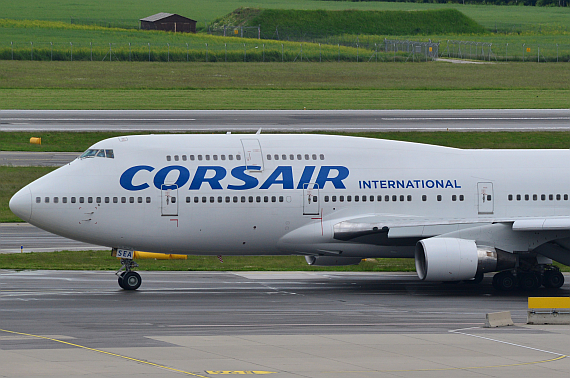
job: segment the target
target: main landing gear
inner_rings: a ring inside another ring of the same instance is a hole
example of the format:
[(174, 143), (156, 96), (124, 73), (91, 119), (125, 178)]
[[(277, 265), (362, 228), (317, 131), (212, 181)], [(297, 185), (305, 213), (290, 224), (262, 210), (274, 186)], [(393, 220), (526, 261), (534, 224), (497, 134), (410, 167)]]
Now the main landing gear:
[(121, 288), (125, 290), (135, 290), (139, 288), (142, 282), (141, 276), (136, 272), (131, 270), (139, 265), (131, 259), (121, 259), (121, 268), (115, 273), (118, 277), (118, 283)]
[(544, 286), (546, 288), (560, 288), (564, 283), (564, 277), (557, 267), (553, 266), (547, 266), (540, 271), (538, 270), (532, 270), (528, 271), (516, 270), (503, 271), (495, 274), (492, 282), (494, 288), (500, 291), (511, 291), (517, 288), (517, 287), (525, 291), (531, 291), (540, 288), (540, 286)]

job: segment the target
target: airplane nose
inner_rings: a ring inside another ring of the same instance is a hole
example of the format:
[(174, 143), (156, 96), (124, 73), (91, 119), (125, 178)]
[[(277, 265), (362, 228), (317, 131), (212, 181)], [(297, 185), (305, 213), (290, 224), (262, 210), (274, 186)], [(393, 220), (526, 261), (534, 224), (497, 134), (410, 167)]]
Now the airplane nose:
[(26, 186), (16, 193), (11, 199), (9, 203), (10, 210), (16, 215), (26, 222), (30, 221), (32, 210), (32, 196), (30, 188)]

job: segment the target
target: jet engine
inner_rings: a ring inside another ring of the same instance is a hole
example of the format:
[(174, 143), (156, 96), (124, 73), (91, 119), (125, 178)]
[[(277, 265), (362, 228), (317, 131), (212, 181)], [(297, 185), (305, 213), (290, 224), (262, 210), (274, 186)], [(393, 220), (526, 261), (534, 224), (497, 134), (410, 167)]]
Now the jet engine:
[(320, 266), (336, 266), (353, 265), (357, 265), (361, 262), (362, 258), (347, 257), (325, 256), (305, 256), (306, 261), (309, 265)]
[(419, 241), (416, 245), (415, 254), (415, 262), (417, 274), (421, 280), (432, 281), (452, 281), (469, 280), (480, 274), (514, 268), (516, 264), (516, 257), (510, 253), (498, 250), (493, 247), (476, 245), (475, 241), (456, 238), (430, 238)]

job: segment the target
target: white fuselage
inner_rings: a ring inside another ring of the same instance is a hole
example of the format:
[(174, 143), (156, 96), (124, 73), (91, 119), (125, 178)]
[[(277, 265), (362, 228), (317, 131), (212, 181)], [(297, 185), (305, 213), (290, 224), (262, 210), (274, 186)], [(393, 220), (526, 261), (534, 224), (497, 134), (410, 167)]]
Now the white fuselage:
[[(262, 255), (289, 254), (365, 257), (413, 257), (415, 244), (419, 239), (441, 235), (457, 235), (509, 251), (530, 250), (541, 241), (569, 237), (565, 228), (544, 230), (539, 236), (517, 236), (512, 222), (559, 218), (563, 224), (570, 215), (570, 178), (567, 174), (570, 150), (467, 150), (395, 141), (324, 135), (257, 135), (161, 135), (131, 136), (104, 140), (92, 146), (95, 156), (79, 158), (32, 183), (15, 195), (10, 205), (15, 213), (32, 224), (65, 237), (110, 247), (169, 253), (191, 254)], [(339, 238), (344, 224), (348, 224), (349, 237)], [(391, 233), (380, 234), (384, 225)]]

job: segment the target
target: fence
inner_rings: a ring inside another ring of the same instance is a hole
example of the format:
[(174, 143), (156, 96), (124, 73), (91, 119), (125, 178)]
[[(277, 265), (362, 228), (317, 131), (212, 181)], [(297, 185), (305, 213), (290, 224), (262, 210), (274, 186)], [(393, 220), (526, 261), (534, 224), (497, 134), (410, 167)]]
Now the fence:
[[(337, 62), (392, 61), (408, 61), (408, 54), (403, 51), (393, 51), (385, 52), (385, 42), (371, 44), (367, 43), (365, 47), (361, 47), (358, 43), (350, 47), (339, 45), (271, 42), (266, 44), (261, 40), (253, 42), (249, 40), (245, 42), (236, 40), (236, 43), (188, 43), (184, 44), (116, 43), (101, 44), (93, 43), (66, 43), (38, 42), (0, 44), (0, 59), (5, 60), (66, 61), (143, 61), (166, 62)], [(414, 55), (420, 60), (421, 54)]]
[(7, 60), (76, 61), (106, 61), (205, 62), (331, 62), (426, 61), (440, 57), (492, 61), (551, 62), (570, 62), (570, 45), (552, 44), (495, 44), (484, 42), (462, 41), (429, 42), (370, 38), (362, 39), (358, 37), (341, 44), (276, 42), (260, 40), (238, 40), (234, 43), (190, 43), (181, 44), (121, 43), (58, 43), (54, 42), (0, 43), (0, 59)]
[(525, 43), (520, 44), (506, 43), (495, 44), (482, 42), (460, 41), (449, 40), (442, 44), (445, 48), (440, 56), (444, 57), (464, 59), (496, 61), (548, 62), (570, 62), (570, 45)]

